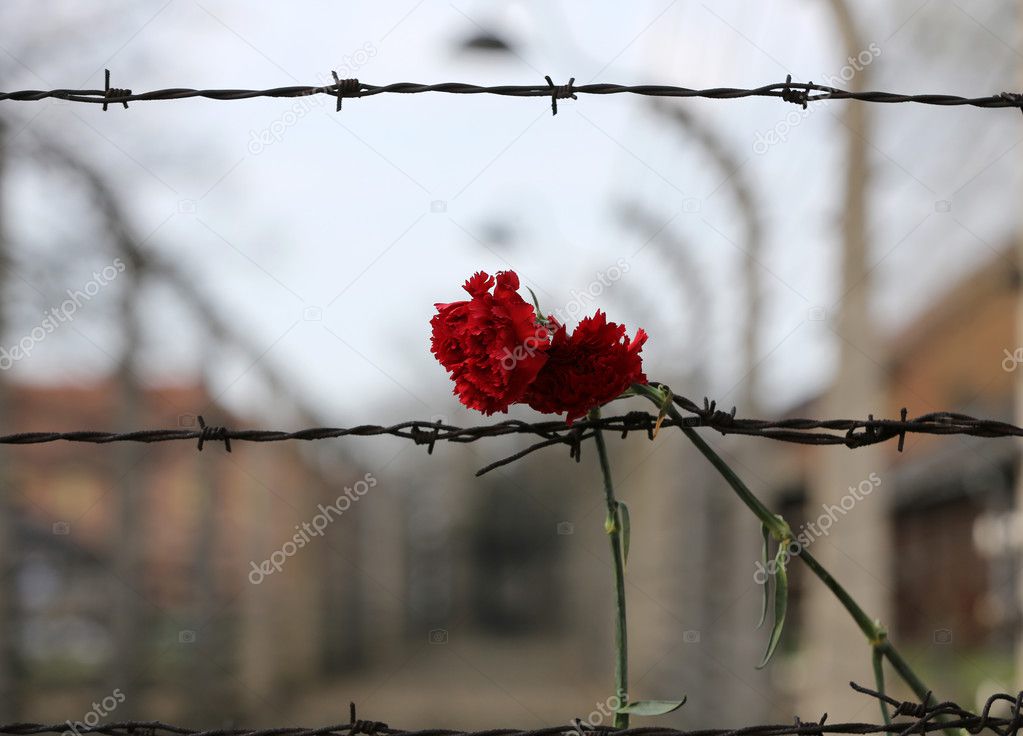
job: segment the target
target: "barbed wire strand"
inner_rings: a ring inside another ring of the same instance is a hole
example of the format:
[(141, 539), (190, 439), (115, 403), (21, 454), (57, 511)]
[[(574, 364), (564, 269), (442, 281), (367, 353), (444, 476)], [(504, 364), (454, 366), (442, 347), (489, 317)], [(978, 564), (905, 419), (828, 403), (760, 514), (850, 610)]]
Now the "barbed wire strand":
[(105, 111), (109, 105), (122, 104), (126, 109), (130, 102), (166, 101), (199, 98), (222, 101), (233, 101), (257, 98), (294, 98), (324, 95), (335, 97), (340, 112), (342, 99), (371, 97), (384, 94), (412, 95), (432, 92), (459, 95), (492, 95), (508, 97), (547, 97), (551, 99), (552, 113), (557, 115), (557, 100), (577, 99), (579, 95), (607, 95), (626, 94), (670, 98), (695, 98), (727, 100), (755, 97), (778, 98), (806, 109), (808, 104), (831, 100), (848, 100), (886, 104), (911, 103), (935, 106), (1023, 109), (1023, 94), (1009, 92), (973, 97), (944, 94), (907, 94), (884, 91), (851, 91), (811, 82), (793, 82), (790, 74), (785, 81), (752, 88), (720, 87), (699, 89), (665, 84), (627, 85), (608, 83), (574, 84), (574, 77), (566, 85), (556, 85), (548, 75), (544, 84), (483, 86), (469, 83), (451, 82), (432, 84), (405, 82), (376, 85), (353, 79), (341, 79), (333, 72), (335, 83), (327, 85), (297, 85), (264, 89), (198, 89), (179, 87), (140, 92), (110, 86), (110, 71), (105, 69), (105, 89), (61, 89), (0, 92), (0, 101), (19, 101), (26, 102), (56, 99), (71, 102), (102, 105)]
[[(962, 728), (974, 735), (986, 730), (1001, 736), (1016, 736), (1023, 723), (1020, 712), (1023, 705), (1023, 690), (1015, 696), (1004, 693), (990, 695), (980, 714), (973, 713), (950, 701), (930, 704), (898, 700), (855, 683), (849, 683), (857, 692), (877, 699), (892, 708), (892, 719), (905, 718), (909, 720), (887, 724), (858, 723), (828, 723), (826, 713), (816, 722), (805, 722), (797, 717), (790, 724), (767, 724), (728, 729), (704, 729), (689, 732), (663, 726), (646, 726), (617, 730), (607, 725), (590, 725), (576, 718), (569, 724), (526, 730), (511, 728), (497, 728), (478, 731), (443, 729), (406, 730), (390, 727), (387, 723), (355, 719), (355, 706), (351, 704), (351, 722), (314, 728), (296, 727), (281, 727), (253, 730), (240, 728), (194, 729), (158, 721), (124, 721), (93, 725), (73, 724), (77, 734), (103, 734), (107, 736), (360, 736), (588, 736), (772, 736), (822, 736), (826, 734), (864, 735), (869, 734), (926, 734), (945, 729)], [(15, 723), (0, 725), (0, 736), (34, 736), (40, 734), (65, 734), (72, 723), (67, 721), (59, 724)], [(991, 716), (991, 709), (999, 702), (1009, 703), (1010, 717)]]
[[(150, 429), (122, 432), (83, 430), (60, 432), (24, 432), (0, 435), (1, 445), (27, 445), (60, 442), (103, 444), (123, 442), (153, 443), (175, 441), (196, 441), (200, 452), (207, 442), (224, 442), (226, 451), (231, 452), (231, 442), (252, 442), (311, 441), (350, 437), (394, 436), (425, 446), (431, 455), (437, 442), (471, 443), (487, 438), (515, 435), (531, 435), (541, 438), (538, 442), (481, 469), (477, 474), (482, 475), (545, 448), (557, 445), (568, 445), (572, 459), (580, 460), (582, 442), (593, 437), (596, 429), (620, 433), (623, 440), (631, 432), (644, 432), (653, 440), (659, 418), (645, 411), (633, 411), (622, 415), (580, 420), (571, 425), (558, 421), (529, 422), (512, 419), (485, 425), (461, 427), (440, 421), (409, 420), (390, 425), (366, 424), (350, 427), (314, 427), (297, 430), (239, 429), (209, 425), (199, 416), (197, 427)], [(972, 436), (990, 438), (1023, 437), (1023, 428), (1003, 421), (977, 418), (954, 412), (934, 412), (911, 418), (904, 407), (898, 419), (822, 419), (790, 418), (774, 420), (738, 418), (734, 407), (726, 413), (705, 397), (701, 405), (683, 396), (673, 395), (674, 403), (692, 416), (680, 422), (669, 417), (660, 422), (661, 427), (681, 426), (712, 429), (724, 435), (740, 435), (805, 445), (840, 445), (853, 449), (896, 440), (901, 452), (907, 434)]]

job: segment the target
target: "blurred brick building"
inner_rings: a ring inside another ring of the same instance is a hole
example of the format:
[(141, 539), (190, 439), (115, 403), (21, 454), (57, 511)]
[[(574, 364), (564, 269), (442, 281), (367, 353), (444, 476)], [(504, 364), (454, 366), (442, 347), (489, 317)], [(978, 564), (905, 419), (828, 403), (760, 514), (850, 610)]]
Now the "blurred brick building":
[[(875, 522), (873, 512), (878, 509), (893, 551), (886, 570), (868, 575), (868, 583), (882, 591), (890, 613), (882, 617), (894, 640), (930, 685), (947, 696), (971, 702), (979, 689), (995, 683), (1012, 690), (1014, 647), (1021, 618), (1018, 591), (1020, 535), (1014, 500), (1019, 448), (1014, 440), (953, 436), (907, 435), (902, 454), (893, 442), (885, 445), (876, 469), (876, 490), (845, 512), (837, 513), (831, 530), (813, 544), (840, 550), (833, 571), (840, 582), (864, 573), (857, 560), (857, 526)], [(896, 418), (904, 406), (911, 417), (938, 411), (954, 411), (1013, 423), (1017, 380), (1017, 307), (1019, 279), (1010, 251), (998, 253), (938, 296), (903, 330), (886, 340), (885, 386), (877, 414)], [(793, 446), (774, 449), (768, 483), (774, 506), (797, 529), (827, 512), (807, 501), (807, 488), (815, 463), (841, 463), (847, 450)], [(821, 585), (798, 564), (794, 565), (786, 650), (797, 675), (778, 681), (783, 690), (795, 693), (811, 678), (821, 653), (807, 648), (799, 627), (808, 615), (806, 588)], [(865, 642), (853, 649), (829, 653), (847, 664), (847, 679), (870, 681), (868, 647)], [(790, 416), (818, 416), (823, 412), (817, 400), (790, 409)], [(852, 626), (836, 603), (828, 607), (831, 627)], [(827, 503), (837, 504), (850, 490), (836, 487)], [(864, 514), (860, 504), (869, 505), (872, 513)]]
[[(296, 535), (302, 526), (360, 476), (352, 465), (330, 482), (304, 447), (294, 443), (254, 446), (236, 442), (229, 455), (221, 443), (209, 444), (199, 454), (193, 442), (103, 446), (62, 442), (18, 447), (5, 453), (16, 514), (17, 647), (27, 692), (43, 706), (64, 691), (74, 703), (74, 691), (94, 694), (108, 682), (127, 693), (123, 709), (200, 720), (227, 712), (260, 713), (271, 709), (297, 686), (358, 658), (358, 630), (347, 623), (357, 579), (339, 572), (337, 558), (356, 561), (354, 514), (333, 518), (321, 536), (284, 557), (280, 571), (258, 576), (251, 572)], [(112, 382), (93, 385), (60, 387), (17, 384), (10, 387), (10, 425), (24, 432), (108, 428), (124, 398)], [(152, 387), (141, 391), (136, 409), (141, 427), (194, 428), (198, 411), (213, 423), (240, 427), (246, 420), (228, 415), (201, 386)], [(126, 619), (135, 630), (130, 671), (119, 670), (117, 653)], [(134, 537), (138, 553), (137, 567), (124, 565), (126, 537)]]

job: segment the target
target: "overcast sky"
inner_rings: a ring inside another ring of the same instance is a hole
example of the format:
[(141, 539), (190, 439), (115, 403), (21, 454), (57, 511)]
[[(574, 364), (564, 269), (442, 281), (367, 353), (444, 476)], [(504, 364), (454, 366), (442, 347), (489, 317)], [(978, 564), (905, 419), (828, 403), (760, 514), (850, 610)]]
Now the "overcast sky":
[[(27, 148), (33, 134), (52, 136), (103, 168), (149, 247), (181, 263), (231, 320), (338, 425), (375, 420), (380, 415), (469, 417), (452, 406), (449, 382), (427, 350), (432, 304), (460, 298), (460, 285), (474, 270), (516, 269), (548, 311), (572, 309), (573, 297), (623, 258), (628, 272), (583, 310), (605, 309), (613, 319), (650, 332), (645, 354), (650, 378), (676, 382), (701, 360), (708, 374), (704, 386), (675, 386), (681, 394), (732, 397), (744, 373), (741, 351), (743, 228), (732, 189), (733, 176), (751, 183), (767, 236), (760, 271), (765, 297), (759, 317), (764, 399), (777, 410), (820, 389), (832, 371), (834, 336), (813, 314), (834, 313), (844, 139), (840, 101), (802, 111), (777, 100), (674, 101), (716, 132), (741, 165), (724, 173), (704, 150), (642, 98), (622, 95), (562, 101), (554, 118), (547, 100), (430, 94), (347, 100), (338, 114), (331, 99), (151, 102), (111, 109), (57, 102), (1, 103), (12, 124), (11, 149)], [(536, 84), (548, 73), (558, 82), (668, 83), (689, 86), (755, 86), (784, 79), (823, 81), (841, 76), (848, 63), (825, 2), (639, 1), (630, 4), (582, 2), (316, 2), (277, 4), (176, 0), (125, 4), (122, 12), (54, 1), (5, 3), (0, 31), (0, 88), (103, 87), (103, 67), (112, 69), (114, 85), (140, 91), (169, 87), (263, 87), (329, 83), (331, 69), (375, 85), (398, 81)], [(1017, 112), (873, 105), (871, 243), (877, 288), (876, 315), (889, 332), (925, 306), (928, 294), (1003, 246), (1016, 224), (1023, 121)], [(1003, 2), (858, 2), (871, 88), (982, 95), (1019, 87), (1021, 54)], [(94, 218), (62, 176), (18, 158), (7, 194), (21, 290), (35, 302), (17, 311), (7, 346), (30, 330), (65, 289), (79, 289), (113, 257), (97, 245)], [(107, 369), (120, 341), (110, 322), (119, 293), (116, 279), (13, 369), (19, 377), (58, 382), (87, 380)], [(198, 327), (166, 291), (154, 291), (146, 303), (147, 373), (154, 380), (179, 377), (209, 354), (197, 344)], [(247, 361), (219, 354), (208, 369), (227, 402), (251, 412), (260, 389)], [(618, 214), (623, 202), (640, 203), (686, 251), (686, 274)], [(487, 58), (458, 48), (482, 27), (501, 32), (514, 46), (515, 54)], [(756, 143), (773, 130), (786, 139), (764, 149)], [(693, 301), (694, 281), (710, 298)]]

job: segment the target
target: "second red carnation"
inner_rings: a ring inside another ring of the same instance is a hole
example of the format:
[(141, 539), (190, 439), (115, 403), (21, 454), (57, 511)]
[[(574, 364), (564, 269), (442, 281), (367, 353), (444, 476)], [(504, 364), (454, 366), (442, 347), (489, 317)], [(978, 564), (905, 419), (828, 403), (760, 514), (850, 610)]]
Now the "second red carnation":
[(531, 407), (541, 412), (559, 414), (566, 411), (566, 421), (570, 423), (583, 416), (590, 410), (616, 398), (633, 383), (646, 383), (640, 352), (648, 336), (643, 329), (638, 329), (634, 338), (628, 338), (624, 325), (608, 322), (604, 313), (598, 310), (593, 317), (584, 318), (570, 336), (563, 325), (557, 327), (546, 355), (546, 362), (530, 385), (523, 400)]

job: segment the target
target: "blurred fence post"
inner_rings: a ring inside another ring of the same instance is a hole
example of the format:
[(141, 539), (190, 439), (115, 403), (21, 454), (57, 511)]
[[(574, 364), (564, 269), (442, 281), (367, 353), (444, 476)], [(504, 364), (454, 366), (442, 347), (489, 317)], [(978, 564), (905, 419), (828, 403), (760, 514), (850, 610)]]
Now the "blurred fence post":
[[(224, 638), (229, 630), (220, 623), (218, 599), (219, 591), (217, 546), (218, 542), (220, 498), (217, 469), (222, 460), (220, 453), (196, 453), (196, 491), (198, 498), (192, 569), (194, 583), (192, 587), (191, 624), (197, 628), (196, 640), (189, 651), (188, 710), (193, 721), (197, 723), (218, 723), (224, 711), (236, 712), (236, 704), (232, 687), (235, 678), (222, 676), (234, 666), (224, 661), (229, 645)], [(204, 403), (210, 394), (207, 376), (203, 373), (200, 378)], [(206, 346), (207, 359), (201, 365), (212, 364), (213, 346)]]
[[(878, 338), (872, 316), (871, 299), (873, 294), (867, 232), (869, 160), (869, 105), (850, 103), (843, 107), (840, 130), (845, 136), (843, 217), (841, 221), (841, 251), (836, 312), (827, 323), (837, 339), (837, 364), (832, 384), (824, 399), (823, 413), (829, 416), (861, 416), (869, 413), (884, 414), (883, 346)], [(831, 715), (838, 721), (858, 713), (863, 704), (850, 695), (847, 681), (871, 682), (870, 650), (861, 633), (852, 624), (837, 618), (841, 608), (824, 586), (814, 585), (807, 587), (806, 636), (800, 669), (806, 673), (802, 709), (828, 702)], [(858, 504), (836, 527), (834, 539), (841, 540), (837, 546), (826, 539), (814, 547), (813, 554), (842, 581), (856, 600), (884, 623), (889, 609), (890, 525), (888, 497), (881, 492)], [(885, 454), (882, 448), (861, 448), (853, 452), (840, 448), (821, 448), (808, 483), (808, 517), (816, 518), (822, 507), (839, 503), (850, 487), (885, 468)], [(864, 46), (847, 0), (828, 0), (841, 42), (841, 55), (856, 58)], [(852, 78), (847, 86), (856, 93), (867, 89), (868, 69), (862, 68)]]
[[(17, 603), (15, 595), (16, 525), (10, 466), (12, 455), (9, 449), (0, 449), (0, 720), (16, 720), (20, 711), (19, 680), (17, 669)], [(0, 288), (0, 336), (6, 336), (6, 321), (8, 293), (6, 286), (6, 268), (9, 258), (5, 220), (4, 195), (6, 179), (5, 156), (5, 121), (0, 117), (0, 270), (0, 281), (4, 288)], [(0, 372), (0, 431), (7, 432), (8, 402), (7, 382), (4, 372)]]
[[(749, 612), (745, 606), (731, 604), (743, 597), (749, 582), (745, 574), (759, 554), (759, 538), (746, 510), (711, 485), (698, 483), (698, 474), (689, 472), (695, 486), (689, 500), (697, 507), (706, 529), (728, 529), (733, 535), (730, 545), (722, 545), (714, 534), (708, 535), (704, 553), (706, 581), (699, 599), (703, 608), (699, 620), (745, 633), (722, 637), (707, 636), (702, 646), (709, 651), (716, 645), (714, 656), (720, 661), (748, 662), (757, 657), (760, 641), (748, 628)], [(737, 405), (742, 416), (758, 416), (760, 373), (759, 349), (763, 294), (760, 274), (764, 238), (761, 211), (753, 182), (743, 169), (745, 161), (738, 155), (738, 149), (716, 128), (695, 115), (686, 108), (654, 97), (652, 107), (698, 145), (716, 164), (734, 198), (735, 208), (743, 224), (741, 285), (745, 299), (742, 329), (741, 377), (735, 401), (728, 394), (718, 399)], [(691, 698), (692, 703), (703, 702), (709, 716), (726, 708), (734, 695), (727, 668), (718, 668), (705, 674), (698, 683), (704, 690), (702, 699)], [(765, 447), (759, 443), (738, 443), (725, 441), (752, 467), (761, 467)], [(759, 720), (769, 715), (766, 708), (760, 708), (752, 717)], [(752, 529), (750, 533), (736, 533), (745, 528)]]
[[(112, 609), (113, 633), (113, 654), (108, 685), (110, 691), (120, 687), (127, 699), (118, 709), (118, 716), (127, 719), (145, 711), (142, 701), (149, 649), (145, 646), (142, 598), (145, 594), (144, 543), (146, 537), (145, 488), (140, 476), (141, 446), (131, 443), (120, 443), (114, 447), (113, 484), (116, 490), (117, 508), (116, 533), (111, 541), (115, 591)], [(123, 288), (120, 317), (123, 340), (122, 353), (116, 370), (114, 394), (117, 405), (117, 426), (127, 427), (140, 426), (142, 394), (135, 372), (141, 339), (140, 310), (140, 283), (143, 261), (133, 252), (119, 248), (127, 266), (121, 282)]]
[[(1023, 218), (1017, 216), (1015, 223), (1016, 230), (1014, 240), (1017, 276), (1014, 282), (1016, 290), (1016, 304), (1015, 327), (1016, 346), (1023, 346)], [(1023, 519), (1023, 444), (1017, 442), (1017, 458), (1015, 464), (1015, 496), (1014, 513), (1017, 526)], [(1017, 371), (1014, 383), (1014, 421), (1018, 426), (1023, 424), (1023, 371)], [(1023, 689), (1023, 636), (1017, 624), (1016, 657), (1013, 690)], [(1017, 622), (1023, 619), (1023, 551), (1017, 548), (1015, 558), (1018, 569), (1017, 576), (1018, 584), (1016, 618)], [(1023, 0), (1018, 0), (1016, 6), (1018, 30), (1023, 30)], [(1023, 63), (1020, 63), (1018, 77), (1023, 80)], [(1017, 190), (1016, 196), (1022, 196), (1023, 192)]]

